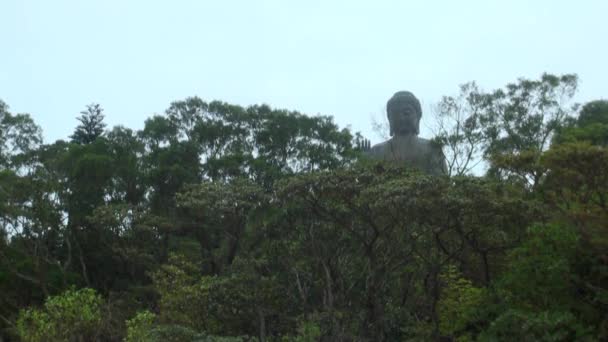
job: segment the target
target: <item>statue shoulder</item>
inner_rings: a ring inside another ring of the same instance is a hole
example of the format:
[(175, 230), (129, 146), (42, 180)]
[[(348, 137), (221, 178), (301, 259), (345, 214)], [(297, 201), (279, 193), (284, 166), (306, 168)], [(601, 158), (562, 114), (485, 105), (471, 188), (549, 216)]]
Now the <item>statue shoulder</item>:
[(435, 151), (443, 149), (441, 147), (441, 146), (434, 141), (432, 140), (422, 138), (418, 138), (418, 144), (422, 147), (427, 150), (431, 150)]
[(417, 140), (418, 144), (422, 145), (423, 146), (427, 146), (431, 147), (432, 145), (432, 141), (428, 139), (418, 137)]
[(385, 141), (374, 145), (369, 149), (368, 154), (369, 155), (373, 157), (380, 157), (384, 155), (389, 149), (389, 141)]
[(374, 151), (375, 150), (377, 151), (384, 150), (388, 147), (389, 143), (388, 139), (387, 141), (386, 141), (373, 145), (370, 150)]
[(429, 173), (433, 175), (447, 175), (448, 173), (445, 157), (441, 145), (432, 140), (427, 139), (419, 138), (419, 143), (422, 148), (425, 152), (430, 158), (428, 159), (429, 167)]

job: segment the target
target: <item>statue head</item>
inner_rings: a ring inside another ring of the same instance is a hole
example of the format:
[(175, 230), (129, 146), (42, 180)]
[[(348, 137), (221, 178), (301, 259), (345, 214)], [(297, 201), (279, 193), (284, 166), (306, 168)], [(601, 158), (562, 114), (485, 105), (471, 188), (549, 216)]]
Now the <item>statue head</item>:
[(422, 114), (420, 102), (410, 91), (399, 91), (390, 98), (387, 103), (387, 115), (390, 126), (390, 136), (399, 135), (419, 134), (419, 124)]

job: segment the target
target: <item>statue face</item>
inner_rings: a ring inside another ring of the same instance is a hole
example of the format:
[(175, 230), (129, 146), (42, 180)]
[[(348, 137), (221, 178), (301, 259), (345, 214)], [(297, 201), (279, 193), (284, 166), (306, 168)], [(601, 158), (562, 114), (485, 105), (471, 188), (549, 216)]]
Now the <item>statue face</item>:
[(401, 100), (399, 101), (395, 101), (391, 106), (387, 114), (391, 129), (392, 135), (399, 135), (418, 134), (419, 130), (419, 122), (420, 118), (415, 106), (409, 101)]

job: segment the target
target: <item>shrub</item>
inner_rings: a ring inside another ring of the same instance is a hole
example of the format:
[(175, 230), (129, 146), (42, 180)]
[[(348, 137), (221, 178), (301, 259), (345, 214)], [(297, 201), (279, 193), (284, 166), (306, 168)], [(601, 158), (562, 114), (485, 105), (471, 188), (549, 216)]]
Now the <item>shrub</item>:
[(51, 341), (68, 341), (72, 340), (85, 341), (93, 341), (97, 339), (97, 333), (100, 327), (102, 319), (101, 309), (103, 302), (102, 298), (93, 289), (86, 288), (78, 290), (72, 289), (57, 296), (48, 297), (42, 309), (32, 308), (21, 310), (17, 322), (17, 332), (20, 338), (26, 342)]

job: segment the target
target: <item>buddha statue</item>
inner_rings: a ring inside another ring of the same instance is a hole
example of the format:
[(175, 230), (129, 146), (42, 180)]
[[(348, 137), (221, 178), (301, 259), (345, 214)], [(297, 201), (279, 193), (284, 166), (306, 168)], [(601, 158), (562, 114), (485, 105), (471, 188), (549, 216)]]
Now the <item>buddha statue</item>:
[(394, 94), (388, 101), (386, 106), (388, 119), (390, 126), (390, 139), (386, 141), (373, 146), (368, 150), (367, 154), (374, 159), (392, 162), (405, 166), (415, 168), (427, 174), (436, 175), (443, 175), (447, 174), (447, 170), (445, 160), (441, 147), (428, 140), (418, 137), (420, 120), (422, 115), (421, 105), (418, 99), (409, 91), (401, 91)]

